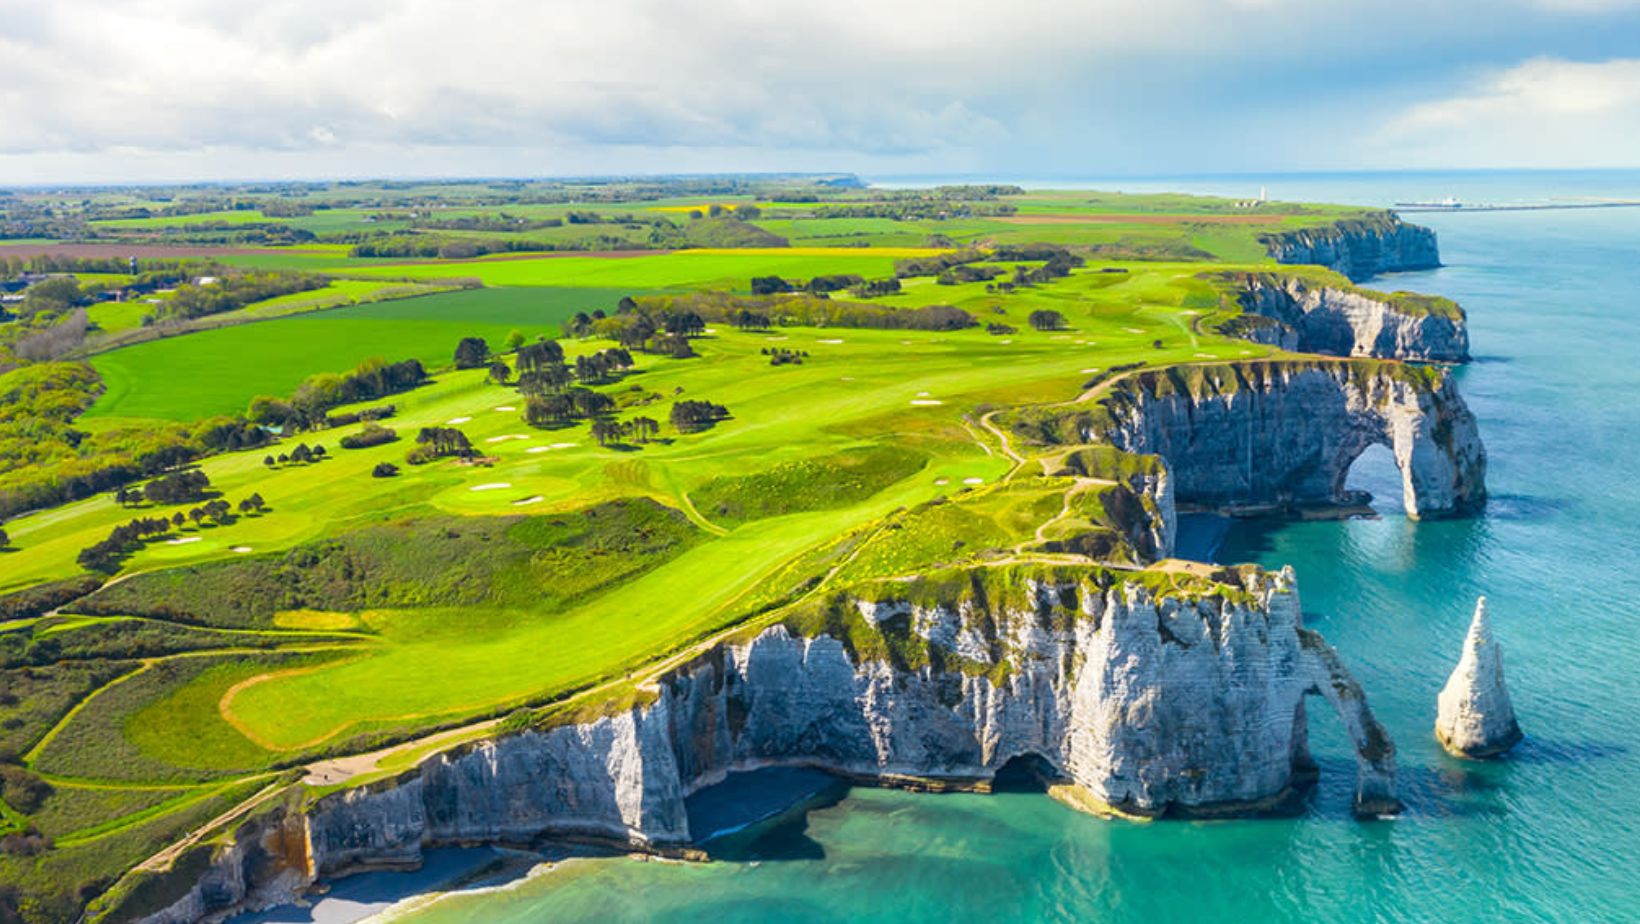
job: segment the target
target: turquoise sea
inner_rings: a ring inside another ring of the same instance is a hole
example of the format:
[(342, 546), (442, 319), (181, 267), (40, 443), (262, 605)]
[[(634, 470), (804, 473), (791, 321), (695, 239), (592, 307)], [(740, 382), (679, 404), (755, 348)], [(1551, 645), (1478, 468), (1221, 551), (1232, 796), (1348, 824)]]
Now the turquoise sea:
[[(1348, 812), (1353, 760), (1335, 719), (1318, 700), (1310, 709), (1313, 747), (1323, 774), (1309, 811), (1297, 819), (1139, 825), (1084, 817), (1036, 794), (930, 795), (832, 787), (790, 812), (718, 842), (719, 863), (682, 865), (614, 859), (576, 861), (498, 892), (451, 896), (398, 918), (415, 922), (756, 922), (1149, 921), (1612, 921), (1640, 919), (1640, 403), (1640, 209), (1408, 215), (1439, 230), (1445, 268), (1371, 283), (1449, 295), (1469, 309), (1475, 362), (1459, 374), (1489, 451), (1491, 503), (1478, 519), (1415, 524), (1384, 503), (1382, 519), (1307, 523), (1241, 521), (1222, 531), (1218, 559), (1296, 566), (1308, 621), (1340, 649), (1398, 744), (1405, 815), (1393, 821), (1358, 823)], [(1266, 183), (1273, 197), (1379, 204), (1455, 195), (1467, 201), (1640, 196), (1640, 173), (1185, 178), (1081, 184), (1254, 195)], [(1477, 593), (1487, 595), (1526, 740), (1507, 762), (1467, 763), (1445, 757), (1431, 737), (1436, 693), (1455, 662)], [(1367, 456), (1352, 476), (1369, 489), (1394, 485), (1389, 460)]]

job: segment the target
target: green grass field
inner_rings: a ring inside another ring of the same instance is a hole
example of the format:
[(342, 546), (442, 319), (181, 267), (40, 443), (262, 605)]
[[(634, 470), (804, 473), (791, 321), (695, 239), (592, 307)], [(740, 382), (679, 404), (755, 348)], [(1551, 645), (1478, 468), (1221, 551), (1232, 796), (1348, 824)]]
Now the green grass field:
[[(135, 345), (99, 355), (92, 360), (108, 389), (86, 417), (190, 420), (217, 414), (241, 412), (255, 395), (288, 395), (310, 373), (346, 371), (367, 358), (420, 359), (431, 368), (449, 363), (456, 343), (465, 336), (485, 337), (499, 350), (510, 331), (517, 329), (532, 337), (557, 335), (561, 322), (579, 310), (610, 309), (627, 290), (576, 288), (491, 289), (438, 294), (334, 309), (317, 314), (208, 331)], [(368, 289), (369, 282), (353, 284)]]

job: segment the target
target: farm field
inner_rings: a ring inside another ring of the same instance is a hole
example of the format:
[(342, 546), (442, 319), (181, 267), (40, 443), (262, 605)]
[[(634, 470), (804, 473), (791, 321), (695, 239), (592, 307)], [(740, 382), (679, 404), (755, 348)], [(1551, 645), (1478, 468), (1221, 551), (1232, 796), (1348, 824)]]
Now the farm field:
[[(1144, 560), (1116, 511), (1130, 502), (1120, 481), (1074, 474), (1007, 434), (996, 418), (1013, 407), (1077, 404), (1131, 369), (1281, 356), (1274, 348), (1221, 334), (1218, 324), (1240, 312), (1217, 273), (1272, 269), (1262, 233), (1357, 215), (1316, 205), (1275, 205), (1256, 216), (1227, 201), (1072, 192), (988, 193), (952, 204), (862, 189), (820, 190), (814, 202), (780, 200), (785, 187), (731, 194), (538, 187), (496, 189), (472, 184), (362, 185), (336, 193), (335, 207), (288, 219), (241, 207), (119, 218), (95, 216), (201, 205), (113, 192), (88, 200), (96, 241), (48, 240), (33, 251), (46, 278), (78, 272), (112, 287), (134, 283), (114, 262), (198, 257), (187, 274), (314, 273), (317, 286), (203, 316), (163, 335), (142, 330), (142, 299), (81, 304), (96, 329), (73, 353), (34, 363), (40, 327), (0, 325), (19, 368), (0, 377), (21, 410), (0, 422), (0, 499), (13, 503), (0, 553), (0, 683), (18, 692), (1, 707), (0, 764), (16, 777), (0, 795), (0, 832), (52, 838), (43, 860), (0, 855), (0, 873), (78, 915), (88, 883), (105, 884), (263, 787), (298, 792), (305, 767), (452, 729), (555, 709), (600, 709), (631, 695), (637, 678), (703, 640), (775, 619), (830, 589), (959, 563), (1070, 560), (1139, 567)], [(713, 208), (749, 247), (664, 246), (608, 217), (623, 214), (687, 224)], [(531, 238), (589, 250), (358, 258), (357, 245), (420, 247), (422, 238), (508, 247)], [(306, 407), (301, 396), (413, 359), (427, 378)], [(207, 487), (183, 500), (129, 493), (183, 472), (201, 474)], [(235, 228), (320, 235), (288, 245), (201, 240)], [(126, 523), (164, 518), (160, 532), (88, 558)], [(526, 376), (526, 352), (554, 347), (558, 384)], [(266, 396), (286, 417), (249, 420), (251, 401)], [(96, 481), (97, 464), (137, 471), (126, 480)], [(494, 229), (519, 220), (565, 222), (518, 232)], [(427, 283), (455, 280), (474, 287), (422, 295)], [(327, 201), (310, 189), (285, 197), (296, 204)], [(825, 217), (844, 205), (873, 217)], [(435, 451), (454, 432), (464, 450)], [(21, 484), (48, 500), (24, 505)]]
[[(252, 325), (242, 325), (140, 344), (96, 356), (92, 361), (108, 389), (86, 415), (88, 421), (103, 417), (184, 420), (240, 411), (257, 395), (289, 395), (307, 375), (319, 372), (342, 372), (371, 357), (418, 358), (431, 365), (447, 362), (453, 343), (463, 336), (482, 336), (500, 345), (512, 330), (527, 330), (533, 334), (555, 334), (560, 323), (578, 311), (612, 306), (626, 291), (568, 287), (548, 289), (490, 288), (423, 296), (336, 309)], [(186, 376), (166, 373), (187, 368)], [(314, 297), (311, 292), (290, 298)]]

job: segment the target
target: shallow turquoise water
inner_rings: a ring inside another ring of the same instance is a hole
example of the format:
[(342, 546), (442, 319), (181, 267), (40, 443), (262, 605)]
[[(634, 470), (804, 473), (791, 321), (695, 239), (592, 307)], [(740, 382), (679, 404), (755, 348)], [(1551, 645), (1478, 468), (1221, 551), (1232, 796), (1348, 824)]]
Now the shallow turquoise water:
[[(1469, 308), (1476, 362), (1459, 375), (1489, 450), (1492, 503), (1478, 520), (1413, 524), (1391, 510), (1381, 520), (1301, 524), (1239, 522), (1227, 533), (1220, 558), (1296, 566), (1308, 620), (1341, 650), (1399, 745), (1405, 815), (1392, 822), (1358, 823), (1348, 814), (1352, 759), (1337, 723), (1318, 701), (1311, 709), (1312, 742), (1323, 776), (1308, 813), (1292, 820), (1134, 825), (1083, 817), (1037, 795), (933, 796), (860, 789), (819, 801), (724, 844), (734, 859), (697, 867), (606, 859), (576, 863), (497, 894), (453, 897), (407, 917), (415, 922), (820, 921), (1086, 920), (1184, 922), (1287, 920), (1385, 921), (1640, 920), (1640, 898), (1632, 884), (1640, 847), (1640, 632), (1640, 210), (1415, 216), (1440, 231), (1445, 268), (1373, 283), (1451, 295)], [(1434, 697), (1454, 662), (1476, 594), (1487, 593), (1526, 741), (1506, 763), (1474, 764), (1450, 760), (1432, 742)], [(1640, 175), (1279, 179), (1271, 195), (1373, 203), (1454, 193), (1469, 199), (1636, 194)], [(1248, 181), (1199, 181), (1158, 186), (1236, 192)], [(1383, 484), (1370, 459), (1359, 466), (1360, 484)]]

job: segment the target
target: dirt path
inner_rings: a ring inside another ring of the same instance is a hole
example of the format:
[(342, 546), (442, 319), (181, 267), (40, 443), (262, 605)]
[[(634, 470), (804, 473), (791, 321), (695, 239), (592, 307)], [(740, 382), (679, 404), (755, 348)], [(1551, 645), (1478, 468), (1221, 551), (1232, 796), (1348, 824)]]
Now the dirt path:
[(238, 820), (287, 788), (284, 784), (272, 783), (248, 799), (238, 804), (152, 856), (135, 867), (133, 871), (159, 872), (169, 869), (178, 857), (205, 837), (226, 825)]

